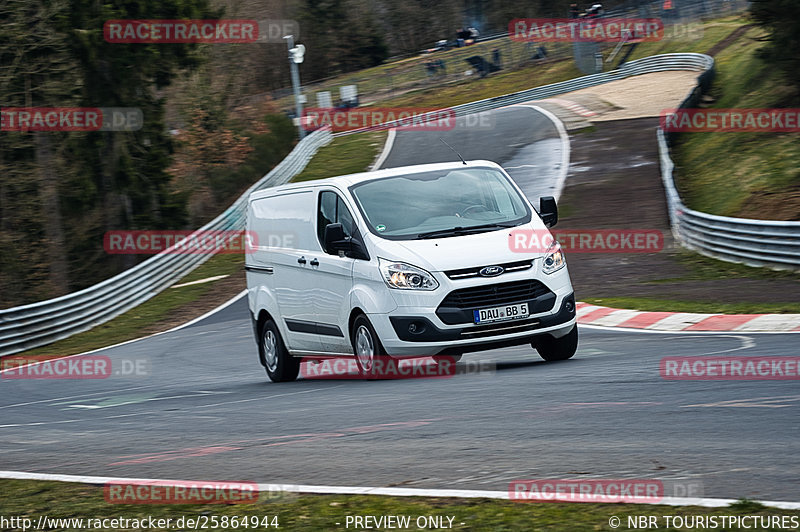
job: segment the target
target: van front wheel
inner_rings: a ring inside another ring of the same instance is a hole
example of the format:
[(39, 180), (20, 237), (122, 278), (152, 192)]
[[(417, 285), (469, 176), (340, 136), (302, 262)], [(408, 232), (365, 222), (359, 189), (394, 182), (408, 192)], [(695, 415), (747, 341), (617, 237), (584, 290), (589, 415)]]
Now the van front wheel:
[(363, 315), (359, 315), (354, 321), (351, 332), (351, 339), (357, 365), (360, 374), (364, 377), (368, 378), (375, 377), (378, 372), (381, 364), (387, 360), (386, 354), (372, 326), (367, 317)]
[(263, 324), (259, 344), (262, 358), (268, 377), (274, 382), (281, 382), (294, 381), (298, 376), (300, 364), (300, 359), (291, 356), (288, 352), (283, 342), (276, 324), (272, 320), (268, 320)]
[(546, 361), (556, 361), (569, 359), (574, 355), (577, 349), (578, 341), (578, 329), (576, 324), (571, 331), (566, 335), (560, 338), (555, 338), (548, 334), (540, 336), (533, 345), (541, 356)]

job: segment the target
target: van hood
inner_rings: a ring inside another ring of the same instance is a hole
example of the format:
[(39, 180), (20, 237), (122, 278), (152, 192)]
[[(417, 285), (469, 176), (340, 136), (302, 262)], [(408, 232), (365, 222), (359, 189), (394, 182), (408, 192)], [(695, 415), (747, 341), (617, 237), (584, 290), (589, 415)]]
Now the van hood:
[(539, 234), (547, 229), (542, 222), (534, 217), (533, 222), (515, 227), (473, 234), (433, 239), (409, 240), (387, 240), (378, 238), (373, 240), (378, 256), (386, 259), (409, 263), (432, 272), (499, 264), (537, 258), (545, 254), (539, 250), (532, 252), (518, 252), (511, 250), (511, 231), (534, 230)]

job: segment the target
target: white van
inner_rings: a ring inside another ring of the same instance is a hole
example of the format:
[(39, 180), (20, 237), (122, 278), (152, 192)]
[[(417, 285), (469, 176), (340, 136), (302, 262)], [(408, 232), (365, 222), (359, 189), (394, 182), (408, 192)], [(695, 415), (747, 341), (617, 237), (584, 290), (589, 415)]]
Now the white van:
[(249, 305), (261, 361), (272, 381), (291, 381), (297, 378), (301, 358), (354, 357), (360, 372), (368, 377), (378, 357), (460, 356), (469, 352), (530, 343), (546, 361), (568, 359), (575, 353), (578, 343), (574, 295), (563, 254), (557, 241), (547, 248), (521, 253), (510, 246), (510, 232), (522, 230), (547, 235), (559, 216), (553, 197), (541, 198), (538, 214), (506, 172), (497, 164), (486, 160), (401, 167), (282, 186), (252, 193), (248, 202), (247, 229), (253, 240), (246, 262)]

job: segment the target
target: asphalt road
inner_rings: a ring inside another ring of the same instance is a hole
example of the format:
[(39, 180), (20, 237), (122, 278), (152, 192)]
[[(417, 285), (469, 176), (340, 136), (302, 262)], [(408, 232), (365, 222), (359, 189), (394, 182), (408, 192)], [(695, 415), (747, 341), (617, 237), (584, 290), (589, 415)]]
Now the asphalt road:
[[(249, 480), (258, 482), (506, 490), (511, 480), (540, 478), (656, 479), (693, 485), (693, 495), (800, 501), (798, 451), (800, 391), (796, 381), (665, 381), (658, 372), (661, 357), (681, 355), (800, 355), (798, 335), (668, 334), (581, 329), (579, 352), (569, 361), (545, 365), (531, 348), (521, 347), (467, 355), (459, 365), (465, 373), (446, 379), (413, 379), (386, 381), (308, 380), (279, 384), (269, 382), (258, 361), (244, 299), (190, 327), (95, 353), (110, 357), (115, 373), (140, 362), (141, 374), (115, 375), (105, 379), (64, 380), (0, 379), (0, 469), (52, 473), (180, 479)], [(496, 370), (470, 373), (480, 361)], [(394, 150), (411, 150), (399, 134)], [(512, 160), (520, 151), (510, 150), (506, 160)]]
[(417, 164), (459, 161), (456, 151), (466, 160), (490, 160), (502, 165), (534, 204), (538, 205), (538, 197), (545, 195), (557, 195), (558, 178), (562, 171), (562, 143), (555, 125), (548, 117), (529, 106), (520, 105), (457, 118), (454, 129), (439, 131), (424, 131), (414, 130), (398, 131), (392, 148), (380, 168), (389, 168)]

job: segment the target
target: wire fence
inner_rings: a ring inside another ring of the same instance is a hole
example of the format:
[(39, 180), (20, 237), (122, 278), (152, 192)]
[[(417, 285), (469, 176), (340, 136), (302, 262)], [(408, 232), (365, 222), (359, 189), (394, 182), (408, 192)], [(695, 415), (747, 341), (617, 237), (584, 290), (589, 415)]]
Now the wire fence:
[[(466, 60), (477, 56), (505, 71), (543, 62), (573, 58), (581, 71), (588, 74), (615, 68), (614, 64), (597, 60), (596, 53), (603, 53), (607, 55), (617, 43), (519, 42), (509, 38), (506, 32), (481, 40), (473, 45), (425, 53), (373, 68), (305, 84), (302, 89), (309, 107), (325, 107), (317, 103), (317, 92), (330, 92), (333, 105), (341, 104), (340, 90), (342, 86), (356, 85), (362, 104), (393, 98), (409, 91), (469, 82), (484, 75)], [(603, 18), (658, 18), (664, 22), (666, 39), (692, 39), (691, 24), (738, 13), (748, 9), (750, 2), (745, 0), (653, 0), (641, 2), (637, 5), (606, 11)], [(293, 107), (291, 87), (272, 91), (271, 96), (288, 110)]]

